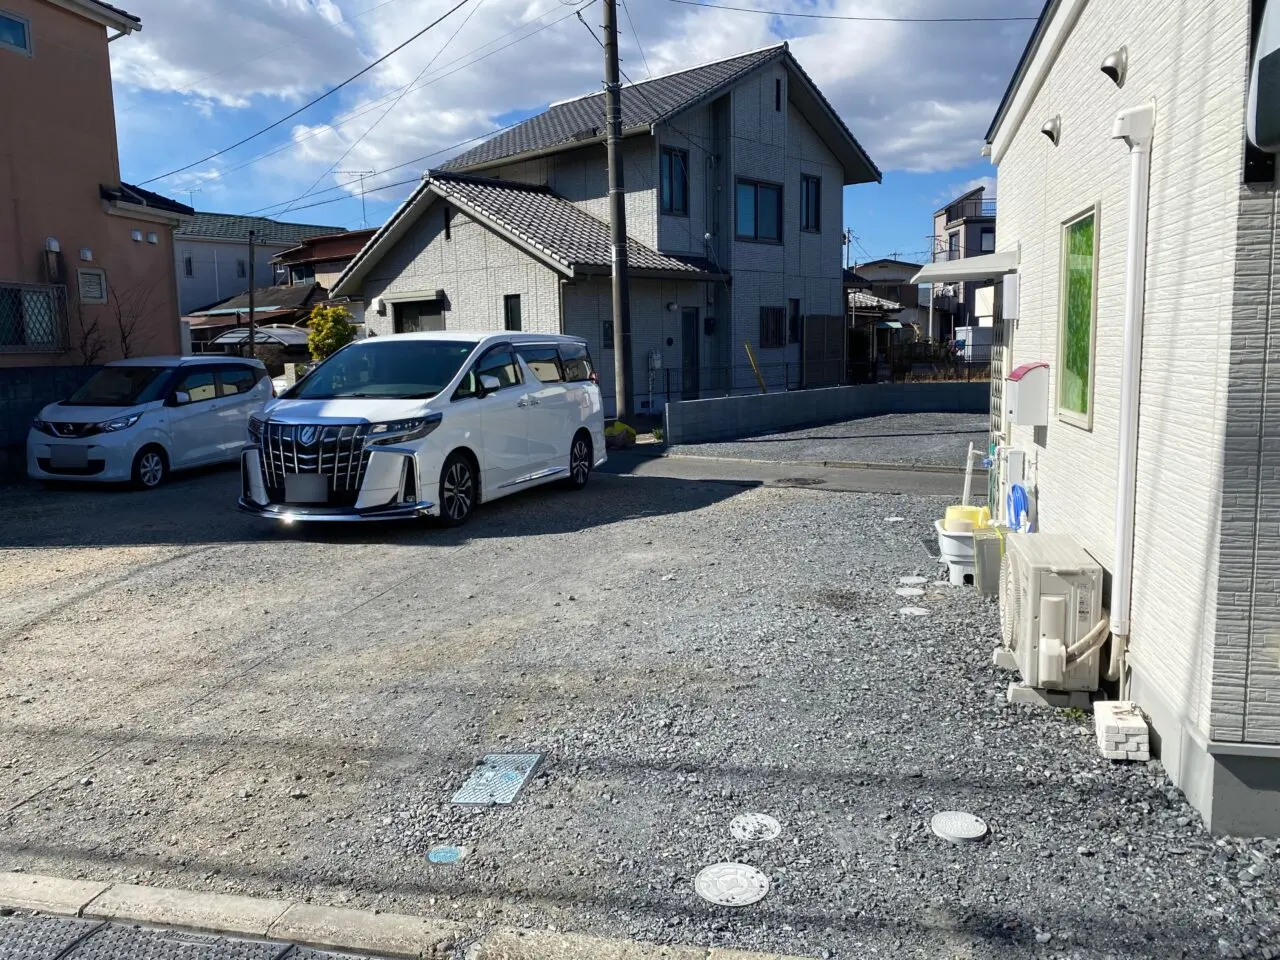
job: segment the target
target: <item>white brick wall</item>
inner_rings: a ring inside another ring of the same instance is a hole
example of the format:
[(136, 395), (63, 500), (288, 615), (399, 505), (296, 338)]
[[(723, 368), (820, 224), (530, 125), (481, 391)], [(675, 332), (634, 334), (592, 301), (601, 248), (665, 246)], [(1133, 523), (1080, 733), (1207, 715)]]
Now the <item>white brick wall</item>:
[[(1039, 444), (1032, 429), (1014, 428), (1013, 442), (1029, 453), (1043, 531), (1073, 534), (1106, 568), (1112, 564), (1129, 161), (1126, 147), (1109, 136), (1118, 110), (1154, 99), (1158, 112), (1153, 158), (1139, 457), (1132, 657), (1192, 723), (1207, 734), (1217, 586), (1217, 544), (1239, 184), (1242, 160), (1242, 119), (1249, 15), (1247, 0), (1164, 0), (1093, 0), (1084, 11), (999, 167), (998, 250), (1021, 249), (1021, 320), (1011, 333), (1013, 364), (1047, 359), (1056, 378), (1059, 307), (1060, 223), (1095, 203), (1101, 203), (1093, 429), (1089, 431), (1052, 419)], [(1099, 62), (1123, 42), (1129, 49), (1129, 75), (1121, 90), (1098, 71)], [(1062, 116), (1061, 141), (1055, 149), (1038, 129), (1054, 113)]]

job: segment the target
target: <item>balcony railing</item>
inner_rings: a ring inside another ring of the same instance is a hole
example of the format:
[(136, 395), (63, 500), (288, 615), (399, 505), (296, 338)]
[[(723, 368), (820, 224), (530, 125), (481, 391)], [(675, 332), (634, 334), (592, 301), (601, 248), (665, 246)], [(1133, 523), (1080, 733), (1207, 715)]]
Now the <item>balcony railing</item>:
[(954, 203), (947, 207), (945, 216), (947, 224), (952, 224), (964, 219), (981, 218), (996, 218), (997, 204), (996, 199), (973, 199)]

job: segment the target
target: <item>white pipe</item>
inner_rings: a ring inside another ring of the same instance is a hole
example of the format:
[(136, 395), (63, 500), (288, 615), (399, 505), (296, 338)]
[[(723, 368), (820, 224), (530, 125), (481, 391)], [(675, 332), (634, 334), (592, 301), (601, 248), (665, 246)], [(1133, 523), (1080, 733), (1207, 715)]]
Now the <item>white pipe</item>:
[(972, 484), (972, 471), (974, 455), (974, 446), (971, 441), (968, 446), (968, 450), (965, 467), (965, 471), (962, 501), (962, 505), (968, 506), (970, 501)]
[(1115, 521), (1114, 568), (1112, 572), (1111, 610), (1112, 656), (1106, 672), (1107, 679), (1123, 681), (1124, 657), (1130, 635), (1141, 361), (1144, 318), (1151, 150), (1156, 115), (1154, 103), (1123, 110), (1116, 116), (1112, 138), (1125, 140), (1130, 152), (1130, 182), (1125, 282), (1125, 296)]

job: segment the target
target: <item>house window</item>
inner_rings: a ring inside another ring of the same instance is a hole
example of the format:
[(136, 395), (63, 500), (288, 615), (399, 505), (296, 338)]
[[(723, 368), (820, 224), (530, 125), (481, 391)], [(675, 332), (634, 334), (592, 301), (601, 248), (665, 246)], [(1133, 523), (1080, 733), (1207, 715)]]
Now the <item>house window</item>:
[(782, 189), (779, 185), (739, 179), (736, 186), (736, 235), (738, 239), (773, 242), (781, 242), (782, 202)]
[(948, 260), (958, 259), (960, 252), (960, 239), (959, 232), (953, 232), (948, 235)]
[(77, 283), (79, 291), (79, 301), (84, 304), (105, 304), (107, 300), (106, 276), (104, 270), (93, 268), (79, 268), (77, 272)]
[(65, 348), (67, 329), (65, 287), (14, 283), (0, 283), (0, 352), (58, 352)]
[(819, 177), (804, 176), (802, 180), (801, 205), (801, 230), (816, 232), (820, 231), (820, 194), (821, 182)]
[(801, 340), (801, 301), (798, 299), (790, 299), (788, 311), (788, 332), (789, 342), (798, 344)]
[(1064, 224), (1062, 236), (1061, 312), (1058, 346), (1058, 409), (1062, 419), (1091, 429), (1096, 306), (1097, 233), (1096, 229), (1097, 207)]
[(31, 46), (29, 21), (22, 17), (5, 12), (0, 12), (0, 47), (29, 56), (31, 55)]
[(785, 347), (787, 342), (787, 312), (785, 307), (760, 307), (760, 318), (759, 344), (762, 349)]
[(431, 300), (398, 302), (393, 305), (393, 329), (395, 333), (409, 333), (445, 330), (444, 303), (440, 299), (429, 299)]
[(612, 351), (614, 347), (614, 320), (606, 320), (603, 322), (602, 335), (602, 349), (608, 351)]
[(995, 250), (995, 232), (994, 228), (982, 228), (980, 235), (980, 249), (982, 253), (993, 253)]
[(667, 214), (688, 215), (688, 151), (665, 147), (661, 151), (660, 163), (661, 205), (662, 212)]
[(443, 228), (445, 240), (451, 240), (451, 225), (453, 216), (453, 212), (451, 206), (445, 205), (443, 211)]
[(315, 274), (315, 268), (314, 264), (305, 264), (301, 265), (295, 265), (290, 268), (290, 280), (291, 284), (297, 284), (314, 282)]
[(245, 259), (238, 259), (236, 263), (236, 274), (237, 278), (247, 278), (247, 267)]
[(519, 294), (505, 295), (503, 304), (504, 310), (504, 329), (508, 331), (522, 331), (521, 298)]
[(783, 82), (781, 78), (775, 78), (775, 112), (781, 112), (782, 106), (782, 88)]
[(194, 272), (193, 259), (191, 255), (185, 255), (183, 259), (184, 276), (190, 278), (194, 276)]

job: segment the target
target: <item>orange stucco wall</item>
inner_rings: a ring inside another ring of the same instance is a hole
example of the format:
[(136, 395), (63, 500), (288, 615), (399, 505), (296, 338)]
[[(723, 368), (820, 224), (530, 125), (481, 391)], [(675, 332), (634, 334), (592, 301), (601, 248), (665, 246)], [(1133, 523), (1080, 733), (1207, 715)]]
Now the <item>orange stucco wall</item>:
[[(33, 53), (30, 57), (0, 48), (0, 281), (47, 283), (44, 262), (46, 237), (60, 242), (68, 305), (69, 351), (57, 354), (0, 353), (0, 366), (83, 363), (84, 331), (95, 324), (104, 347), (94, 359), (100, 363), (123, 355), (113, 306), (80, 304), (76, 268), (95, 267), (106, 271), (108, 287), (127, 303), (142, 303), (131, 355), (178, 352), (179, 334), (172, 228), (166, 224), (107, 215), (98, 187), (119, 184), (119, 167), (106, 28), (44, 0), (0, 0), (3, 9), (30, 21)], [(92, 263), (80, 260), (81, 248), (92, 250)], [(132, 241), (132, 230), (142, 230), (143, 242)], [(158, 234), (155, 246), (144, 240), (150, 231)], [(129, 36), (115, 42), (130, 43)]]

